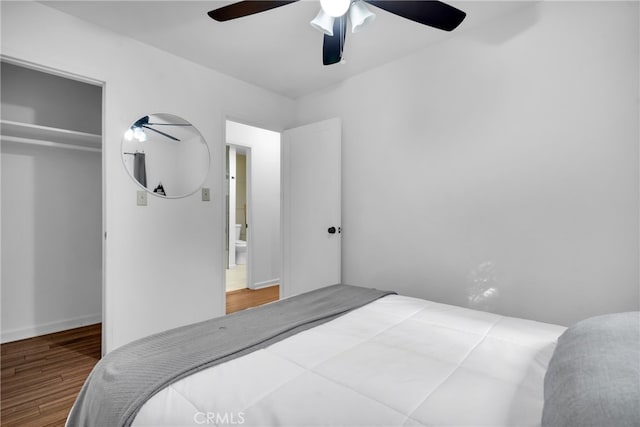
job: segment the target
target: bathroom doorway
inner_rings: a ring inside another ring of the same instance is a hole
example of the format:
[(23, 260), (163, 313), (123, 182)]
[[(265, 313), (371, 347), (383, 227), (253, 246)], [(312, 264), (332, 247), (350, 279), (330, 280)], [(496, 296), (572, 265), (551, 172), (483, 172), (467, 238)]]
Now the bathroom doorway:
[(227, 209), (228, 243), (226, 277), (226, 292), (248, 288), (247, 276), (248, 244), (249, 233), (248, 228), (248, 213), (249, 207), (248, 202), (249, 186), (248, 174), (251, 148), (227, 143), (226, 150), (227, 187), (228, 196)]
[(280, 283), (281, 272), (280, 175), (281, 154), (280, 133), (228, 120), (225, 127), (226, 164), (225, 177), (226, 208), (225, 213), (225, 290), (228, 298), (229, 292), (257, 295), (255, 291), (264, 291), (270, 287), (273, 294), (280, 294), (273, 289)]

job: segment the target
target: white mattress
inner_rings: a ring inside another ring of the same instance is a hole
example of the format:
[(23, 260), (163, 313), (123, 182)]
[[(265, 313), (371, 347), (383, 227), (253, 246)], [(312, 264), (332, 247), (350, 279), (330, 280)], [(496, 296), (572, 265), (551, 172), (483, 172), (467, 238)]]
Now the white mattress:
[(239, 425), (248, 426), (462, 426), (540, 426), (543, 402), (543, 378), (558, 336), (564, 331), (564, 327), (502, 316), (413, 298), (393, 295), (385, 297), (330, 322), (291, 337), (267, 348), (211, 368), (185, 378), (159, 392), (144, 405), (134, 421), (133, 426)]

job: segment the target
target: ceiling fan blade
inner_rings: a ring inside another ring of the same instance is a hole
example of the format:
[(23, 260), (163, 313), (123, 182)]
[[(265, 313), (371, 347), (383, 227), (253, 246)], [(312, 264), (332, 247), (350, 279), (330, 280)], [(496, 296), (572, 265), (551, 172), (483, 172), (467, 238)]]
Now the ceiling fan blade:
[(342, 60), (342, 56), (346, 35), (346, 30), (347, 20), (346, 15), (335, 19), (333, 25), (333, 36), (324, 35), (323, 44), (323, 65), (331, 65), (339, 62)]
[(142, 125), (141, 127), (151, 130), (166, 137), (178, 142), (180, 142), (180, 140), (168, 134), (158, 130), (150, 127), (146, 125)]
[(193, 126), (192, 124), (178, 123), (147, 123), (148, 125), (159, 126)]
[(413, 21), (442, 30), (451, 31), (457, 27), (466, 17), (466, 13), (454, 7), (439, 1), (431, 0), (424, 1), (400, 0), (365, 0), (366, 2), (389, 12)]
[(250, 1), (242, 1), (209, 11), (208, 16), (217, 21), (222, 22), (250, 15), (266, 11), (292, 3), (300, 0), (272, 1), (262, 1), (252, 0)]

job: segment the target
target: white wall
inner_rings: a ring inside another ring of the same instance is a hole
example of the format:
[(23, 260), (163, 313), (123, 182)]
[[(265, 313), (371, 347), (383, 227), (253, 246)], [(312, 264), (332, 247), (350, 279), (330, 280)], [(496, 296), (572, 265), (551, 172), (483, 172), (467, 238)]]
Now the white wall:
[(566, 325), (593, 314), (639, 309), (638, 237), (639, 199), (639, 59), (638, 2), (542, 2), (503, 19), (511, 24), (488, 23), (485, 28), (465, 33), (416, 54), (353, 78), (332, 89), (298, 100), (298, 123), (302, 124), (334, 116), (343, 117), (343, 282), (396, 290), (402, 293), (449, 303), (479, 307), (506, 314)]
[[(224, 114), (248, 117), (271, 128), (280, 129), (293, 114), (292, 101), (87, 23), (38, 3), (28, 2), (2, 2), (2, 54), (105, 82), (104, 129), (105, 206), (107, 238), (105, 248), (105, 347), (109, 351), (134, 339), (159, 331), (223, 314), (223, 224)], [(147, 207), (135, 206), (137, 186), (124, 169), (120, 151), (122, 135), (132, 122), (143, 115), (155, 112), (166, 112), (180, 116), (191, 122), (203, 135), (210, 147), (212, 167), (205, 183), (211, 190), (211, 202), (202, 202), (199, 193), (180, 199), (149, 198)]]
[(248, 203), (250, 212), (248, 246), (251, 277), (248, 286), (254, 288), (276, 283), (280, 280), (281, 257), (280, 250), (280, 133), (227, 120), (226, 133), (227, 143), (251, 148), (250, 165), (247, 176), (251, 183)]
[(1, 301), (3, 342), (34, 336), (101, 321), (102, 304), (101, 191), (101, 153), (37, 146), (3, 141), (1, 154), (2, 182), (2, 296)]

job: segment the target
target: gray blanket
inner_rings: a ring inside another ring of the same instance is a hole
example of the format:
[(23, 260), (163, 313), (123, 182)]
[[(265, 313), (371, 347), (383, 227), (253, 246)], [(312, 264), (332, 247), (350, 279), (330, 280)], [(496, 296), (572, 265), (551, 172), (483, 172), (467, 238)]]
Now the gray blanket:
[(393, 292), (389, 292), (346, 285), (335, 285), (279, 301), (271, 304), (171, 330), (141, 339), (114, 350), (98, 362), (82, 388), (67, 420), (67, 426), (104, 427), (130, 426), (142, 405), (155, 394), (172, 383), (201, 370), (268, 346), (287, 337), (331, 320)]

